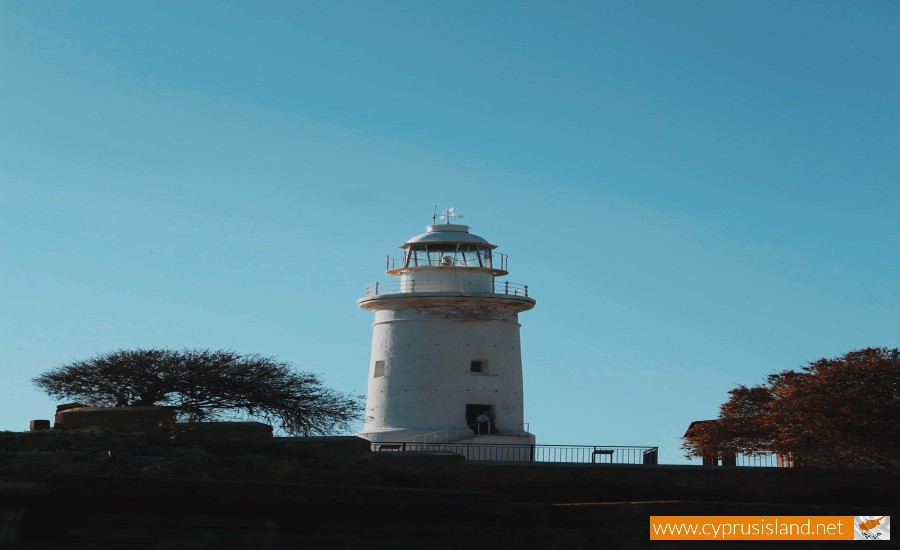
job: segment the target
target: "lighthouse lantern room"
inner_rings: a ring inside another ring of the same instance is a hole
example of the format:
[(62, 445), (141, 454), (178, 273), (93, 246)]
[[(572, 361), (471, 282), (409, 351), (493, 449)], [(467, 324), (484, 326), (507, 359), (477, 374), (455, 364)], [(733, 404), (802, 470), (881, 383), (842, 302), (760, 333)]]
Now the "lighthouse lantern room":
[(496, 246), (469, 231), (468, 226), (450, 222), (455, 215), (452, 208), (441, 215), (447, 222), (438, 224), (436, 215), (424, 234), (414, 236), (401, 246), (402, 254), (388, 256), (386, 273), (397, 278), (389, 283), (374, 283), (358, 301), (359, 308), (375, 312), (364, 429), (360, 435), (376, 443), (440, 444), (465, 442), (472, 446), (485, 445), (534, 444), (534, 438), (524, 421), (523, 383), (518, 314), (533, 308), (536, 302), (529, 295), (527, 286), (498, 279), (508, 274), (506, 256), (495, 252)]

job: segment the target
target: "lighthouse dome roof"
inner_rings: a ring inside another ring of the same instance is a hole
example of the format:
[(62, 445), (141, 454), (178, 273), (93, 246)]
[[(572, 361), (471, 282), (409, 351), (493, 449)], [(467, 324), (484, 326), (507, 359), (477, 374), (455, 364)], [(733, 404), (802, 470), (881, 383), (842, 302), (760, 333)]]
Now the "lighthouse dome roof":
[(469, 233), (469, 226), (458, 224), (438, 224), (425, 227), (428, 232), (410, 238), (401, 248), (405, 248), (415, 244), (448, 244), (461, 243), (482, 245), (491, 248), (496, 248), (496, 246), (491, 244), (485, 239), (479, 236)]

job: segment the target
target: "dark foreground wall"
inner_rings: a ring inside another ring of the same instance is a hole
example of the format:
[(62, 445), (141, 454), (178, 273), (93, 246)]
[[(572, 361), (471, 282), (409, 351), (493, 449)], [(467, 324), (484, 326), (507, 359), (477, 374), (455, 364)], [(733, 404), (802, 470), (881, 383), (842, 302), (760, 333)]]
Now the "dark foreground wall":
[[(897, 480), (886, 472), (604, 465), (508, 464), (465, 463), (458, 455), (419, 455), (408, 453), (370, 453), (366, 442), (353, 438), (281, 439), (245, 445), (153, 446), (138, 434), (0, 434), (0, 548), (22, 549), (199, 548), (631, 548), (647, 547), (649, 515), (889, 515), (896, 500)], [(665, 548), (694, 547), (667, 542)], [(741, 547), (768, 547), (733, 543)]]
[(376, 470), (382, 479), (396, 486), (448, 489), (490, 490), (522, 502), (570, 503), (648, 500), (680, 500), (718, 502), (745, 502), (794, 504), (889, 505), (897, 502), (897, 476), (884, 471), (817, 469), (679, 466), (663, 465), (476, 463), (437, 460), (433, 457), (412, 456), (380, 457)]

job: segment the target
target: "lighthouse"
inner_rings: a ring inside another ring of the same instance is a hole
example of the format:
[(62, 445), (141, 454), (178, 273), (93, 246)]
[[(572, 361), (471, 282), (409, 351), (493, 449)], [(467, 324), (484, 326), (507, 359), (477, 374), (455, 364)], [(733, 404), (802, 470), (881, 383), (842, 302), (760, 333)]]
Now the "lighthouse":
[(471, 445), (533, 445), (535, 439), (525, 424), (519, 314), (536, 306), (527, 286), (506, 281), (508, 257), (496, 251), (497, 246), (469, 231), (469, 227), (456, 222), (452, 209), (434, 217), (424, 233), (410, 238), (400, 247), (403, 252), (387, 256), (386, 273), (395, 279), (370, 285), (357, 306), (374, 313), (373, 331), (364, 430), (360, 435), (373, 442), (460, 443)]

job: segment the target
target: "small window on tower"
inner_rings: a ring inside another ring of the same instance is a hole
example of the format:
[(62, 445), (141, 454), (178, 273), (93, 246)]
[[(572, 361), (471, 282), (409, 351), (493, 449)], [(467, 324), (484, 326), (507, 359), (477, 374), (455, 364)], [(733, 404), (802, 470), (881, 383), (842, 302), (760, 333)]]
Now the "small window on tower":
[(470, 366), (470, 372), (482, 374), (486, 372), (486, 361), (482, 360), (472, 360)]
[(374, 378), (383, 377), (385, 374), (385, 361), (380, 360), (375, 362), (374, 369)]

